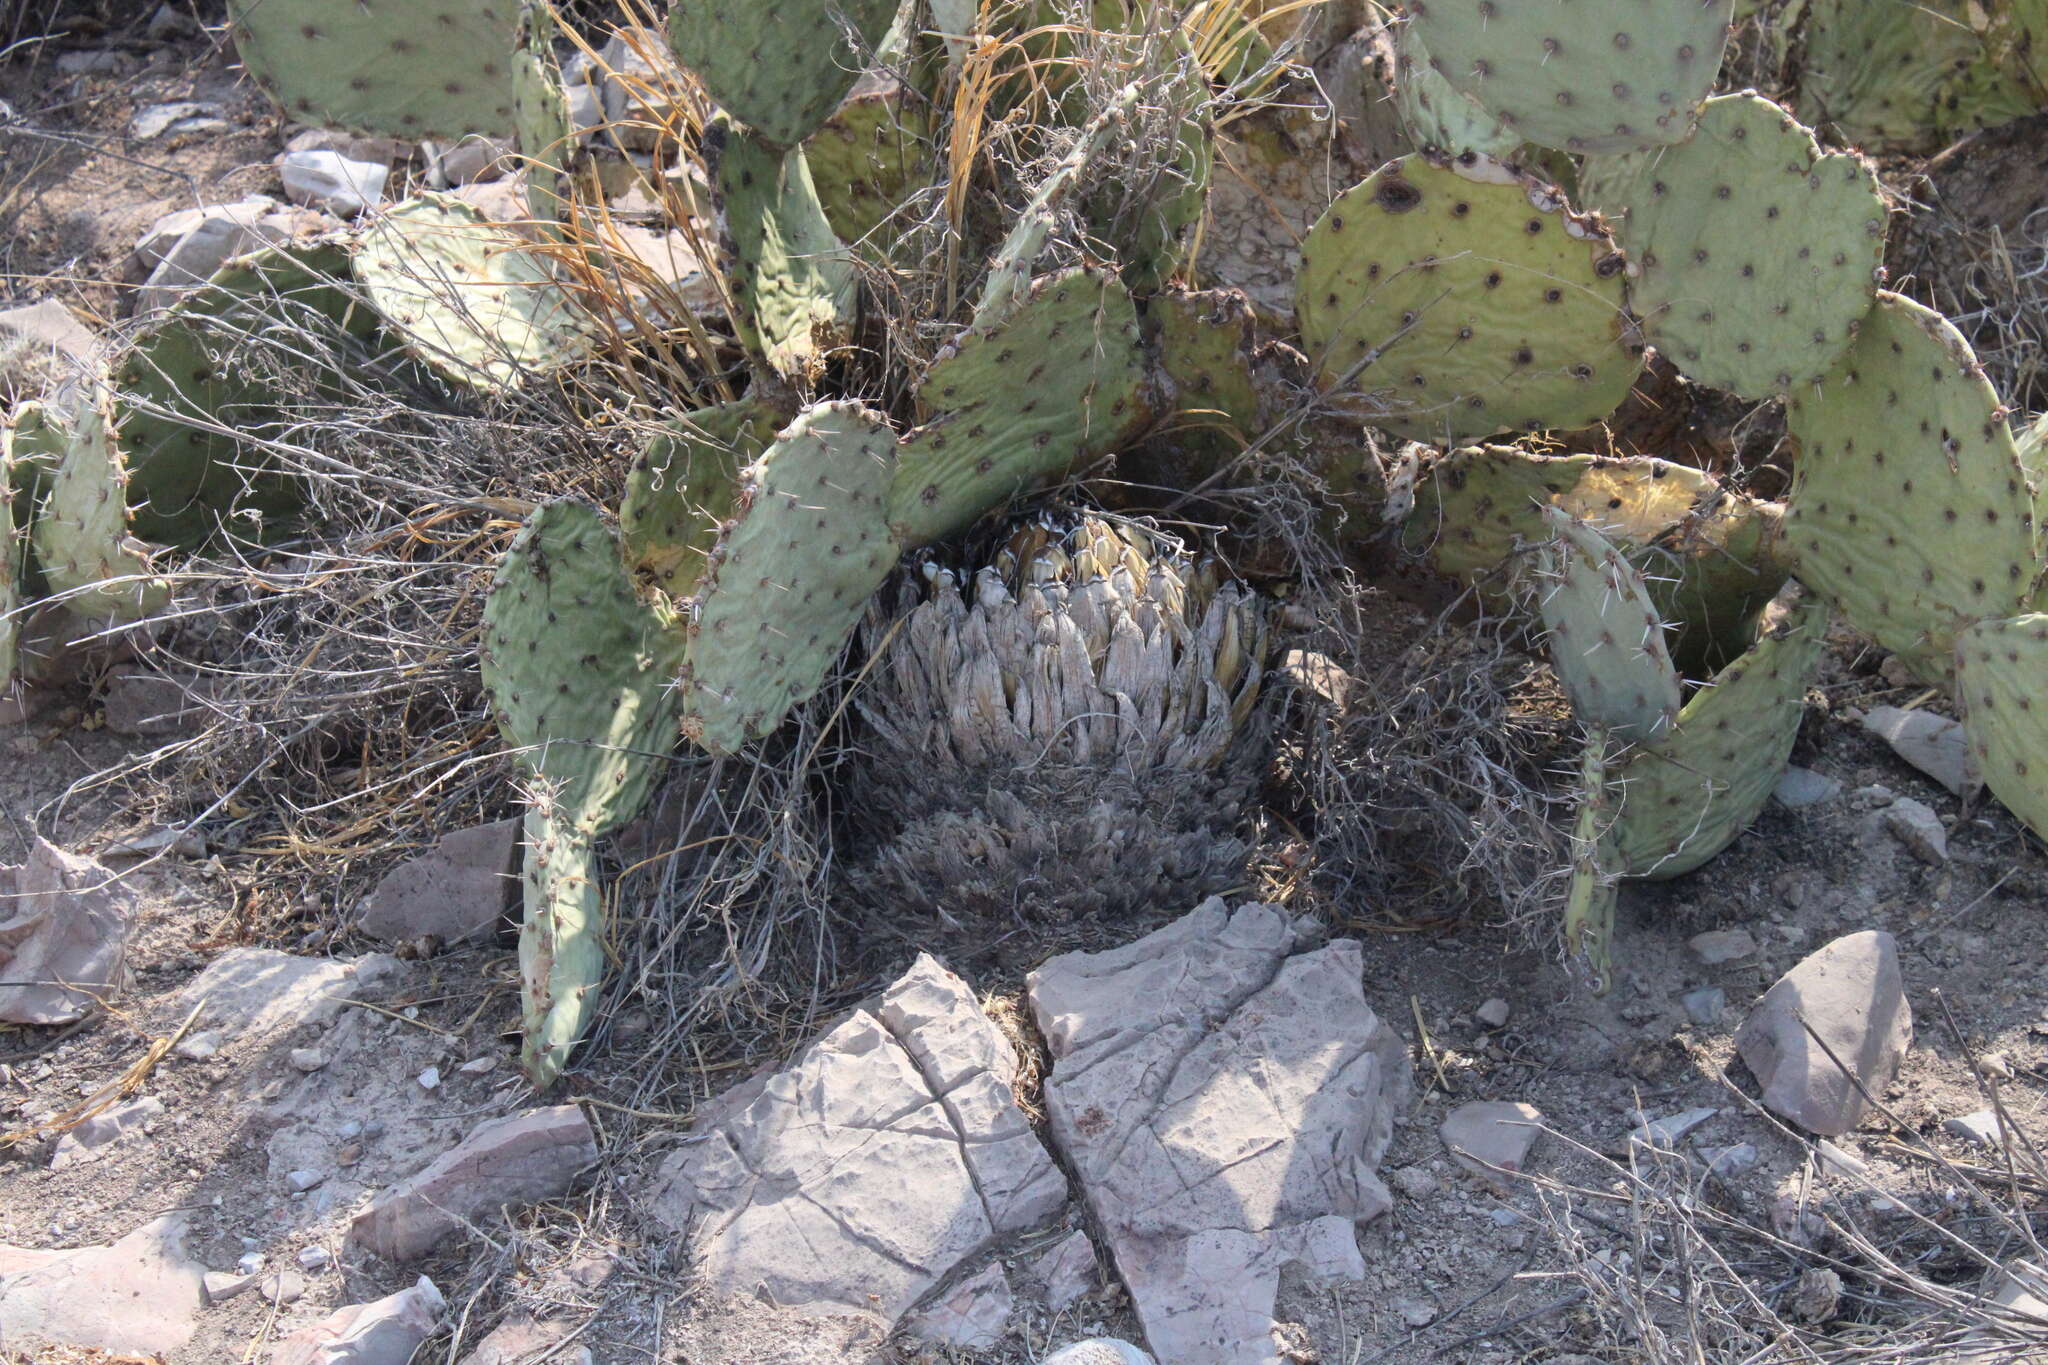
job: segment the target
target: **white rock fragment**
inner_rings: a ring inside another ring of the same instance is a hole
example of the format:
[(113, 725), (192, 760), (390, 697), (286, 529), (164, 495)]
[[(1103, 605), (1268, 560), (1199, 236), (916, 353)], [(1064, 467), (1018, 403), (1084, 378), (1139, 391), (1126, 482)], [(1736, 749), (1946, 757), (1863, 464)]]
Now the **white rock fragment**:
[(1968, 779), (1969, 761), (1968, 746), (1960, 722), (1920, 709), (1908, 709), (1886, 706), (1873, 709), (1863, 717), (1862, 726), (1884, 739), (1900, 757), (1955, 795), (1961, 796)]
[(1921, 862), (1937, 866), (1948, 861), (1947, 835), (1943, 823), (1935, 811), (1924, 803), (1909, 797), (1900, 797), (1884, 810), (1883, 817), (1886, 829)]
[(278, 164), (285, 194), (292, 202), (321, 209), (343, 219), (354, 218), (382, 201), (389, 167), (375, 162), (355, 160), (334, 149), (286, 152)]

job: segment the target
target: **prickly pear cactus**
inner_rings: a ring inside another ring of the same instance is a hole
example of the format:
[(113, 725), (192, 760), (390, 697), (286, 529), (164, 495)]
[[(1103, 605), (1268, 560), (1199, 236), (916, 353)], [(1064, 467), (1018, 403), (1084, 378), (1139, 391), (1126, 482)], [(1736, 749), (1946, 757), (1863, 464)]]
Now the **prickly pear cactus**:
[(1309, 234), (1295, 297), (1303, 342), (1326, 392), (1360, 396), (1359, 416), (1407, 438), (1422, 440), (1482, 436), (1505, 430), (1570, 429), (1598, 422), (1625, 397), (1643, 362), (1639, 333), (1623, 307), (1625, 260), (1597, 222), (1572, 214), (1555, 188), (1478, 156), (1438, 163), (1415, 153), (1388, 164), (1334, 201)]
[(744, 338), (778, 375), (807, 380), (822, 364), (823, 355), (851, 333), (855, 304), (855, 278), (851, 260), (824, 215), (808, 164), (801, 150), (780, 152), (726, 119), (719, 119), (707, 132), (707, 145), (715, 150), (716, 167), (735, 264), (729, 278)]
[(108, 398), (101, 392), (61, 419), (38, 404), (25, 405), (15, 418), (14, 444), (18, 452), (36, 451), (47, 458), (40, 499), (29, 531), (35, 558), (52, 598), (83, 619), (133, 622), (160, 610), (170, 597), (168, 583), (150, 573), (145, 547), (129, 534), (126, 466), (112, 432)]
[[(194, 549), (209, 540), (230, 517), (234, 534), (251, 540), (288, 526), (303, 497), (297, 481), (275, 471), (259, 443), (290, 420), (289, 408), (303, 397), (261, 378), (239, 358), (254, 338), (292, 337), (295, 351), (346, 368), (377, 329), (375, 313), (353, 302), (348, 251), (336, 241), (322, 240), (297, 246), (269, 248), (228, 262), (207, 282), (152, 319), (113, 364), (116, 420), (131, 474), (131, 515), (136, 535), (155, 543)], [(301, 378), (313, 396), (333, 390), (338, 374), (315, 363)]]
[(511, 131), (513, 124), (511, 73), (520, 0), (418, 0), (397, 11), (356, 0), (230, 0), (230, 27), (240, 58), (257, 85), (297, 121), (410, 140), (459, 138), (470, 133)]
[(1134, 304), (1121, 283), (1106, 272), (1075, 270), (1035, 280), (1011, 320), (992, 329), (970, 328), (933, 364), (917, 391), (918, 402), (934, 415), (904, 438), (889, 504), (889, 521), (903, 545), (923, 544), (949, 536), (1011, 499), (1108, 450), (1143, 421), (1140, 389), (1144, 368)]
[(1926, 0), (1910, 4), (1873, 4), (1858, 0), (1813, 0), (1803, 30), (1805, 46), (1799, 86), (1798, 114), (1810, 123), (1832, 122), (1844, 138), (1867, 149), (1931, 149), (1970, 129), (1998, 124), (2035, 112), (2044, 102), (2037, 45), (2048, 40), (2048, 11), (2035, 0), (1981, 6), (1961, 0)]
[(1873, 169), (1859, 155), (1821, 152), (1811, 133), (1768, 100), (1749, 92), (1707, 100), (1692, 138), (1677, 147), (1585, 161), (1579, 184), (1586, 201), (1625, 215), (1618, 234), (1630, 257), (1631, 303), (1650, 340), (1696, 382), (1759, 399), (1817, 379), (1838, 359), (1874, 298), (1883, 260), (1886, 211)]
[(1942, 316), (1898, 295), (1882, 292), (1852, 346), (1819, 385), (1795, 389), (1788, 400), (1787, 427), (1800, 443), (1782, 537), (1788, 561), (1799, 580), (1828, 596), (1854, 626), (1903, 658), (1921, 677), (1938, 682), (1952, 673), (1956, 635), (1974, 621), (2019, 613), (2042, 562), (2031, 496), (2003, 409), (1966, 342)]
[(1546, 505), (1542, 515), (1554, 538), (1544, 553), (1536, 587), (1553, 663), (1582, 725), (1627, 744), (1653, 740), (1665, 733), (1680, 710), (1680, 684), (1666, 647), (1663, 626), (1640, 575), (1601, 534), (1560, 508)]
[(568, 216), (571, 200), (570, 162), (575, 153), (576, 134), (560, 69), (551, 47), (555, 24), (549, 10), (528, 4), (522, 17), (520, 42), (511, 60), (515, 144), (525, 164), (527, 212), (538, 223), (559, 223)]
[(555, 279), (545, 258), (463, 201), (448, 196), (430, 195), (407, 201), (382, 213), (357, 242), (353, 267), (364, 294), (386, 327), (403, 341), (408, 351), (454, 384), (486, 390), (510, 391), (535, 374), (586, 355), (591, 343), (582, 311)]
[(1454, 155), (1470, 152), (1497, 159), (1508, 159), (1524, 142), (1524, 138), (1492, 112), (1452, 85), (1442, 74), (1439, 63), (1429, 53), (1413, 24), (1402, 24), (1395, 39), (1394, 100), (1402, 122), (1418, 148)]
[[(1135, 294), (1150, 295), (1162, 290), (1184, 266), (1207, 202), (1214, 157), (1212, 129), (1205, 119), (1176, 120), (1172, 128), (1156, 128), (1157, 135), (1175, 137), (1175, 157), (1153, 169), (1144, 182), (1104, 175), (1085, 197), (1084, 214), (1091, 236), (1110, 247), (1122, 265), (1122, 279)], [(1134, 119), (1135, 137), (1153, 134)]]
[(1415, 34), (1440, 64), (1435, 68), (1456, 88), (1490, 110), (1521, 138), (1566, 152), (1590, 154), (1633, 150), (1682, 141), (1690, 130), (1693, 111), (1707, 97), (1719, 69), (1731, 18), (1732, 0), (1678, 0), (1653, 5), (1633, 0), (1406, 0), (1405, 8)]
[(504, 734), (553, 801), (555, 823), (591, 839), (613, 831), (632, 818), (659, 777), (674, 742), (678, 712), (672, 681), (680, 662), (680, 631), (638, 598), (620, 557), (617, 539), (587, 504), (565, 500), (544, 505), (532, 514), (502, 559), (483, 613), (482, 675)]
[(1665, 879), (1694, 870), (1730, 844), (1761, 813), (1783, 771), (1804, 715), (1803, 698), (1824, 644), (1828, 614), (1825, 604), (1810, 596), (1791, 607), (1784, 622), (1693, 695), (1666, 736), (1631, 751), (1619, 776), (1621, 807), (1608, 832), (1606, 856), (1613, 870), (1630, 878)]
[(19, 414), (11, 411), (0, 425), (0, 695), (16, 683), (18, 641), (25, 590), (24, 585), (26, 536), (15, 522), (15, 501), (20, 482), (15, 453), (15, 435)]
[(536, 793), (525, 816), (522, 879), (525, 907), (519, 943), (522, 990), (522, 1066), (535, 1089), (545, 1091), (559, 1076), (591, 1021), (603, 982), (605, 916), (592, 837), (568, 822), (546, 793)]
[(643, 450), (629, 472), (619, 515), (626, 563), (646, 583), (674, 598), (689, 597), (696, 589), (726, 520), (733, 515), (742, 471), (770, 445), (783, 421), (783, 413), (764, 401), (747, 399), (699, 410), (674, 421)]
[(802, 147), (826, 222), (839, 241), (854, 245), (873, 239), (875, 245), (886, 246), (893, 235), (884, 226), (913, 195), (936, 182), (936, 150), (932, 142), (933, 118), (927, 103), (907, 96), (899, 84), (885, 80), (868, 89), (858, 89)]
[(1609, 740), (1605, 734), (1597, 730), (1589, 733), (1582, 756), (1577, 793), (1577, 812), (1572, 833), (1572, 865), (1563, 923), (1566, 951), (1589, 971), (1594, 992), (1604, 992), (1611, 979), (1611, 940), (1618, 897), (1617, 878), (1608, 864), (1604, 843), (1614, 812), (1614, 790), (1610, 782)]
[(718, 539), (696, 593), (688, 650), (679, 685), (683, 735), (713, 753), (731, 753), (748, 740), (768, 733), (821, 686), (873, 592), (881, 585), (899, 555), (885, 518), (894, 453), (894, 437), (885, 419), (854, 402), (834, 402), (808, 407), (740, 477), (735, 516)]
[(753, 0), (676, 0), (668, 19), (668, 40), (679, 61), (697, 75), (715, 101), (775, 148), (792, 149), (819, 128), (853, 87), (860, 73), (869, 65), (868, 53), (884, 37), (899, 7), (899, 0), (780, 0), (772, 5)]
[(2042, 683), (2048, 676), (2048, 615), (2039, 612), (1974, 624), (1960, 635), (1957, 650), (1957, 691), (1965, 732), (1975, 766), (1994, 794), (2038, 837), (2048, 840), (2048, 702), (2044, 702)]

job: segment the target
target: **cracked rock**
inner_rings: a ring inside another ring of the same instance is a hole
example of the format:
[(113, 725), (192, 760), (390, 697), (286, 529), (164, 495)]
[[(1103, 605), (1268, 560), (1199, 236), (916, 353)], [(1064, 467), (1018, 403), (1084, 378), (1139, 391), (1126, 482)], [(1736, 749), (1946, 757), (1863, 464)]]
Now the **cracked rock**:
[(204, 1270), (186, 1256), (184, 1214), (175, 1212), (152, 1221), (112, 1244), (57, 1251), (0, 1247), (0, 1338), (12, 1352), (34, 1341), (111, 1352), (174, 1353), (190, 1339), (201, 1304)]
[(1764, 1106), (1818, 1135), (1837, 1136), (1857, 1127), (1868, 1107), (1862, 1092), (1880, 1093), (1894, 1078), (1912, 1037), (1912, 1011), (1904, 992), (1894, 938), (1883, 931), (1864, 931), (1836, 939), (1795, 965), (1756, 1002), (1734, 1041), (1739, 1055), (1762, 1085)]
[(1071, 1164), (1136, 1308), (1153, 1354), (1176, 1365), (1269, 1365), (1281, 1359), (1272, 1313), (1282, 1267), (1294, 1262), (1316, 1275), (1364, 1278), (1354, 1228), (1386, 1211), (1392, 1199), (1375, 1172), (1410, 1074), (1404, 1046), (1364, 1001), (1360, 945), (1348, 939), (1305, 951), (1294, 925), (1274, 906), (1251, 904), (1232, 911), (1214, 897), (1179, 921), (1120, 949), (1057, 956), (1029, 977), (1029, 1001), (1055, 1061), (1044, 1091), (1053, 1137)]
[(70, 853), (38, 836), (20, 866), (0, 866), (0, 898), (6, 905), (6, 918), (0, 922), (0, 1021), (44, 1025), (76, 1021), (102, 997), (118, 992), (127, 982), (126, 946), (137, 908), (136, 892), (96, 861)]
[(872, 1007), (856, 1011), (778, 1070), (756, 1076), (703, 1107), (690, 1143), (664, 1163), (656, 1178), (650, 1212), (684, 1237), (706, 1301), (684, 1328), (685, 1354), (708, 1365), (764, 1359), (835, 1365), (861, 1363), (904, 1314), (947, 1276), (1003, 1236), (1042, 1224), (1065, 1206), (1065, 1182), (1011, 1095), (1018, 1064), (1013, 1048), (982, 1012), (967, 985), (926, 955)]
[(1096, 1288), (1100, 1273), (1093, 1245), (1085, 1232), (1078, 1230), (1069, 1234), (1033, 1263), (1032, 1272), (1042, 1285), (1046, 1308), (1055, 1313), (1063, 1311), (1079, 1299)]
[(991, 1264), (908, 1317), (904, 1326), (912, 1336), (932, 1344), (965, 1349), (989, 1349), (999, 1344), (1014, 1308), (1014, 1297), (1000, 1264)]

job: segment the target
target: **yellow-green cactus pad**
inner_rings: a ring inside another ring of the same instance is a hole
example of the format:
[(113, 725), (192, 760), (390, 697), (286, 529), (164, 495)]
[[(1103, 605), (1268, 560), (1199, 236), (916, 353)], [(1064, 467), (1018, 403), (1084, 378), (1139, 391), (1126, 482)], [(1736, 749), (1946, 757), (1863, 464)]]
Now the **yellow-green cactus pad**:
[(824, 214), (803, 150), (781, 152), (724, 118), (707, 131), (707, 146), (713, 148), (735, 266), (728, 278), (742, 318), (736, 319), (744, 338), (779, 376), (800, 380), (813, 378), (825, 354), (851, 334), (857, 298), (852, 261)]
[(432, 194), (399, 205), (382, 214), (358, 242), (353, 266), (362, 289), (384, 324), (420, 359), (454, 384), (489, 390), (511, 390), (534, 374), (563, 365), (587, 353), (591, 344), (584, 313), (555, 277), (545, 257), (462, 201)]
[(2042, 558), (2032, 499), (2004, 410), (1964, 338), (1937, 313), (1898, 295), (1881, 291), (1855, 342), (1819, 385), (1795, 388), (1788, 401), (1787, 426), (1799, 442), (1783, 542), (1795, 576), (1830, 599), (1848, 620), (1932, 682), (1950, 676), (1957, 634), (1974, 621), (2016, 615), (2032, 588)]
[(13, 439), (16, 454), (41, 456), (41, 496), (29, 531), (35, 557), (50, 595), (87, 620), (137, 621), (161, 609), (170, 597), (168, 583), (150, 573), (145, 547), (130, 535), (126, 492), (128, 477), (121, 450), (115, 442), (104, 393), (62, 419), (36, 404), (27, 404), (15, 415)]
[(410, 140), (459, 138), (470, 133), (511, 131), (514, 123), (511, 76), (519, 0), (408, 0), (401, 6), (354, 0), (230, 0), (230, 29), (243, 64), (259, 87), (297, 121)]
[(1665, 733), (1680, 709), (1680, 683), (1667, 651), (1663, 625), (1640, 575), (1602, 534), (1558, 507), (1545, 506), (1541, 513), (1554, 538), (1543, 552), (1536, 591), (1552, 662), (1582, 725), (1626, 743), (1649, 741)]
[(675, 598), (693, 595), (705, 571), (709, 557), (727, 521), (734, 515), (742, 471), (773, 441), (783, 419), (780, 411), (766, 402), (747, 399), (695, 411), (666, 425), (633, 462), (620, 510), (623, 547), (628, 566), (647, 584)]
[(1401, 120), (1416, 147), (1454, 155), (1469, 152), (1506, 160), (1524, 143), (1524, 138), (1478, 102), (1449, 83), (1412, 24), (1402, 25), (1395, 39), (1394, 99)]
[(1444, 441), (1514, 430), (1573, 429), (1602, 420), (1622, 401), (1644, 361), (1638, 330), (1624, 308), (1625, 259), (1598, 222), (1572, 214), (1556, 188), (1475, 154), (1440, 163), (1414, 153), (1386, 165), (1334, 201), (1308, 235), (1295, 300), (1303, 341), (1324, 390), (1351, 403), (1364, 419), (1410, 439)]
[(2048, 688), (2048, 614), (2033, 613), (1975, 624), (1962, 633), (1957, 647), (1957, 693), (1970, 752), (1978, 772), (1992, 791), (2036, 836), (2048, 840)]
[(522, 1066), (536, 1090), (546, 1090), (557, 1079), (589, 1025), (601, 990), (605, 965), (603, 897), (597, 879), (596, 855), (589, 834), (576, 830), (543, 795), (530, 804), (524, 823), (523, 869), (524, 912), (519, 943), (522, 990)]
[(825, 219), (839, 241), (852, 244), (868, 242), (885, 247), (893, 235), (883, 227), (912, 196), (937, 182), (938, 165), (930, 106), (920, 99), (907, 97), (901, 87), (890, 81), (870, 90), (858, 90), (804, 143), (804, 155)]
[(1588, 158), (1579, 181), (1585, 200), (1624, 217), (1619, 232), (1630, 259), (1631, 303), (1650, 340), (1690, 378), (1708, 386), (1762, 399), (1816, 379), (1838, 359), (1874, 298), (1883, 263), (1886, 211), (1873, 170), (1859, 155), (1821, 152), (1811, 133), (1761, 95), (1742, 93), (1707, 100), (1693, 138), (1679, 146), (1608, 158)]
[(1492, 112), (1521, 138), (1570, 153), (1606, 153), (1680, 142), (1689, 134), (1694, 109), (1707, 97), (1719, 70), (1731, 20), (1732, 0), (1404, 0), (1408, 19), (1447, 82)]
[(1932, 149), (1971, 129), (2004, 123), (2037, 111), (2047, 100), (2039, 53), (2048, 36), (2048, 7), (2035, 0), (1980, 5), (1973, 0), (1915, 0), (1911, 3), (1874, 3), (1870, 0), (1813, 0), (1802, 29), (1804, 44), (1797, 111), (1809, 123), (1831, 122), (1846, 140), (1867, 149)]

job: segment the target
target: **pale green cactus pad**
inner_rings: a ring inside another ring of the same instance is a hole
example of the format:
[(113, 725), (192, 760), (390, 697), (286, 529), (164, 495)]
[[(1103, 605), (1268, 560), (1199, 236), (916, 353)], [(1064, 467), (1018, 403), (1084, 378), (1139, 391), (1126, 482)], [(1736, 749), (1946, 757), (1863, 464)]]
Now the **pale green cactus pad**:
[(541, 795), (530, 804), (524, 820), (523, 880), (524, 912), (519, 943), (522, 990), (522, 1066), (535, 1089), (544, 1091), (557, 1079), (590, 1024), (603, 982), (605, 915), (592, 842)]
[(1871, 3), (1867, 0), (1813, 0), (1803, 27), (1805, 44), (1797, 111), (1807, 123), (1831, 122), (1852, 143), (1870, 150), (1934, 148), (1971, 129), (2003, 123), (2036, 112), (2048, 98), (2040, 84), (2038, 46), (2048, 39), (2048, 11), (2036, 0), (1985, 6), (1960, 0), (1917, 0), (1913, 3)]
[(2042, 684), (2048, 677), (2048, 614), (2036, 613), (1974, 624), (1962, 633), (1957, 647), (1957, 692), (1966, 736), (1975, 767), (1991, 790), (2037, 837), (2048, 839), (2048, 695)]
[(1623, 307), (1625, 260), (1596, 221), (1572, 215), (1555, 188), (1476, 156), (1438, 164), (1415, 153), (1389, 163), (1331, 204), (1308, 236), (1295, 297), (1302, 338), (1323, 389), (1354, 404), (1361, 418), (1410, 439), (1441, 441), (1514, 430), (1582, 427), (1606, 417), (1625, 397), (1643, 362), (1639, 333)]
[(36, 455), (43, 466), (40, 497), (30, 528), (32, 549), (50, 595), (77, 616), (94, 621), (133, 622), (160, 611), (169, 598), (169, 584), (150, 573), (146, 548), (129, 534), (126, 490), (128, 478), (121, 450), (115, 442), (104, 393), (62, 418), (36, 404), (23, 405), (14, 420), (15, 455)]
[(1973, 621), (2016, 615), (2031, 589), (2042, 557), (2032, 500), (2004, 410), (1966, 342), (1943, 317), (1903, 297), (1881, 291), (1854, 344), (1818, 386), (1794, 389), (1787, 407), (1788, 430), (1800, 442), (1784, 526), (1784, 546), (1795, 576), (1830, 598), (1851, 624), (1897, 654), (1924, 679), (1938, 682), (1951, 674), (1956, 635)]
[[(208, 282), (156, 316), (115, 361), (112, 376), (118, 432), (132, 477), (129, 494), (134, 532), (147, 541), (193, 549), (209, 540), (227, 518), (236, 536), (257, 540), (286, 526), (302, 500), (298, 482), (278, 473), (258, 443), (286, 425), (297, 398), (256, 377), (261, 370), (243, 363), (242, 353), (261, 343), (283, 340), (298, 354), (346, 357), (369, 341), (376, 329), (376, 314), (353, 299), (348, 251), (334, 241), (318, 241), (301, 246), (270, 248), (226, 263)], [(308, 373), (305, 387), (315, 395), (332, 388), (335, 374)], [(278, 347), (264, 353), (274, 362)]]
[(364, 294), (387, 328), (417, 357), (446, 379), (465, 387), (502, 391), (514, 389), (532, 375), (569, 363), (587, 353), (592, 343), (583, 312), (555, 278), (545, 258), (508, 230), (457, 198), (431, 195), (407, 201), (383, 213), (358, 241), (353, 266)]
[(1789, 610), (1785, 622), (1691, 696), (1668, 735), (1632, 750), (1619, 776), (1620, 811), (1608, 831), (1606, 857), (1615, 871), (1633, 878), (1666, 879), (1694, 870), (1732, 843), (1762, 811), (1784, 769), (1802, 721), (1804, 692), (1822, 653), (1828, 616), (1826, 605), (1810, 595)]
[(1617, 880), (1607, 861), (1605, 841), (1614, 813), (1614, 792), (1609, 780), (1608, 738), (1596, 729), (1585, 742), (1577, 792), (1577, 812), (1572, 833), (1572, 864), (1563, 924), (1566, 951), (1591, 974), (1591, 990), (1604, 993), (1611, 979), (1611, 942), (1618, 897)]
[(618, 541), (592, 507), (564, 499), (535, 510), (501, 561), (483, 613), (482, 676), (507, 739), (550, 796), (559, 825), (592, 838), (615, 830), (632, 818), (661, 774), (676, 733), (677, 700), (672, 681), (680, 664), (681, 632), (638, 597), (620, 557)]
[(1077, 463), (1109, 451), (1145, 421), (1140, 392), (1144, 369), (1134, 304), (1121, 282), (1107, 272), (1076, 269), (1034, 281), (1013, 318), (994, 329), (969, 328), (934, 363), (916, 392), (920, 404), (934, 415), (904, 438), (889, 505), (889, 522), (906, 547), (943, 539), (1011, 499), (1062, 476)]
[(821, 686), (871, 596), (885, 579), (900, 554), (884, 518), (894, 457), (894, 436), (885, 419), (856, 403), (834, 402), (808, 407), (741, 476), (736, 516), (709, 556), (711, 566), (698, 585), (687, 658), (680, 682), (683, 735), (713, 753), (731, 753), (749, 739), (767, 734)]
[(676, 0), (668, 19), (668, 40), (679, 61), (697, 75), (716, 103), (777, 148), (793, 148), (818, 129), (840, 104), (867, 65), (869, 52), (887, 33), (899, 7), (899, 0), (780, 0), (770, 5), (757, 0)]
[(1523, 139), (1568, 152), (1588, 154), (1625, 151), (1682, 141), (1690, 130), (1693, 111), (1708, 95), (1719, 70), (1731, 18), (1732, 0), (1431, 0), (1405, 0), (1410, 23), (1450, 84), (1488, 109)]
[(936, 182), (938, 166), (930, 107), (920, 99), (906, 97), (900, 86), (888, 81), (868, 90), (857, 90), (804, 145), (803, 151), (825, 219), (839, 242), (886, 247), (894, 236), (884, 225), (913, 195)]
[(1604, 536), (1560, 508), (1547, 505), (1541, 513), (1554, 538), (1543, 552), (1535, 589), (1552, 660), (1577, 716), (1589, 731), (1604, 732), (1625, 743), (1641, 743), (1664, 735), (1680, 710), (1680, 683), (1667, 651), (1663, 625), (1640, 575)]
[[(1084, 214), (1091, 237), (1107, 246), (1122, 265), (1121, 278), (1136, 294), (1149, 295), (1164, 289), (1185, 264), (1206, 205), (1214, 158), (1213, 131), (1205, 119), (1185, 119), (1160, 134), (1175, 136), (1175, 157), (1152, 168), (1144, 182), (1104, 175), (1085, 198)], [(1135, 136), (1150, 135), (1141, 126)]]
[(725, 523), (734, 515), (742, 471), (768, 447), (782, 423), (782, 413), (766, 402), (747, 399), (695, 411), (671, 423), (647, 445), (630, 469), (619, 514), (625, 560), (642, 581), (676, 599), (693, 595)]
[(517, 149), (525, 164), (527, 209), (535, 222), (558, 223), (567, 219), (571, 201), (570, 162), (575, 153), (576, 134), (560, 69), (551, 47), (554, 28), (552, 17), (545, 8), (529, 8), (523, 19), (524, 37), (511, 59), (514, 129)]
[(1416, 147), (1456, 155), (1469, 151), (1497, 159), (1508, 159), (1523, 143), (1525, 138), (1502, 122), (1498, 116), (1448, 82), (1412, 24), (1402, 24), (1395, 38), (1394, 99), (1400, 118)]
[(780, 152), (726, 120), (719, 120), (706, 135), (716, 148), (717, 174), (736, 266), (728, 275), (744, 338), (779, 376), (808, 380), (822, 364), (824, 355), (851, 334), (857, 293), (852, 262), (825, 216), (803, 151)]
[(511, 131), (514, 123), (511, 78), (519, 0), (414, 0), (398, 10), (354, 0), (230, 0), (230, 30), (243, 63), (258, 86), (297, 121), (409, 140), (458, 138), (471, 133)]
[(26, 537), (15, 523), (15, 501), (24, 471), (19, 471), (15, 451), (15, 433), (20, 413), (10, 412), (0, 427), (0, 691), (11, 688), (16, 681), (18, 643), (25, 596), (24, 582)]
[(1585, 161), (1579, 185), (1586, 201), (1625, 215), (1618, 233), (1631, 261), (1631, 304), (1651, 341), (1690, 378), (1705, 385), (1760, 399), (1817, 379), (1838, 359), (1873, 300), (1883, 263), (1886, 211), (1873, 169), (1858, 155), (1821, 152), (1811, 133), (1762, 96), (1742, 93), (1707, 100), (1693, 138), (1676, 147)]

